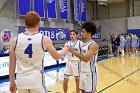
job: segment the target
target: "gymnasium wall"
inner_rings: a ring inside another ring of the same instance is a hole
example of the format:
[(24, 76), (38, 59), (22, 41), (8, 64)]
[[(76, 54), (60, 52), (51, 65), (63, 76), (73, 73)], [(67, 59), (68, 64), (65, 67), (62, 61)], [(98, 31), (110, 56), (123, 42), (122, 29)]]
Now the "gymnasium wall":
[[(16, 20), (12, 18), (8, 18), (7, 16), (7, 18), (3, 17), (0, 17), (0, 37), (1, 37), (3, 37), (1, 35), (3, 30), (6, 29), (10, 30), (10, 32), (11, 30), (14, 36), (17, 35), (17, 29), (16, 24), (17, 26), (17, 21)], [(2, 49), (4, 45), (2, 43), (1, 38), (0, 39), (0, 51)], [(6, 44), (9, 45), (9, 44), (10, 43)]]
[[(119, 3), (113, 3), (109, 5), (109, 4), (105, 6), (98, 6), (98, 20), (93, 20), (94, 16), (95, 16), (94, 11), (96, 11), (92, 8), (94, 8), (94, 3), (92, 2), (87, 2), (87, 21), (94, 21), (98, 28), (99, 27), (101, 26), (101, 39), (97, 39), (94, 41), (100, 41), (104, 39), (109, 35), (107, 34), (111, 32), (114, 33), (116, 37), (118, 33), (127, 33), (127, 30), (129, 26), (128, 21), (129, 20), (128, 15), (128, 0), (125, 0), (125, 2)], [(23, 18), (24, 17), (20, 17), (17, 13), (16, 6), (16, 0), (1, 0), (2, 3), (0, 3), (0, 32), (4, 29), (8, 29), (12, 31), (14, 36), (16, 36), (18, 32), (16, 26), (22, 26), (24, 25)], [(52, 20), (47, 19), (47, 18), (42, 20), (40, 24), (40, 26), (45, 27), (51, 27), (62, 28), (60, 27), (74, 29), (80, 28), (80, 26), (78, 23), (74, 22), (74, 15), (72, 6), (70, 6), (72, 0), (68, 0), (69, 2), (69, 7), (68, 5), (69, 13), (69, 21), (66, 21), (60, 20), (60, 18)], [(136, 18), (139, 18), (140, 14), (140, 1), (138, 0), (136, 0), (134, 10), (135, 8), (135, 13), (133, 14), (137, 15)], [(131, 17), (132, 19), (130, 20), (133, 20), (138, 21), (137, 19), (135, 20), (135, 19)], [(60, 11), (57, 5), (58, 11), (58, 12)], [(109, 7), (111, 8), (109, 12)], [(57, 15), (59, 18), (59, 13)], [(0, 46), (0, 50), (1, 48), (3, 46)], [(57, 0), (57, 4), (58, 4), (58, 0)], [(139, 25), (138, 23), (136, 26)], [(1, 44), (1, 39), (0, 42)], [(133, 28), (135, 28), (134, 26)]]
[(99, 5), (98, 8), (98, 19), (105, 19), (114, 18), (127, 17), (128, 15), (128, 10), (129, 12), (128, 7), (128, 0), (124, 0), (126, 1), (124, 2), (110, 3), (109, 5), (109, 3), (105, 5)]
[(100, 24), (101, 26), (101, 40), (106, 39), (108, 37), (109, 33), (114, 33), (115, 35), (116, 36), (121, 33), (126, 33), (127, 31), (127, 18), (126, 17), (122, 18), (116, 18), (108, 19), (94, 20), (93, 23), (94, 21), (98, 28)]
[[(3, 17), (8, 18), (6, 17), (11, 18), (16, 18), (17, 14), (16, 16), (16, 0), (0, 0), (0, 17)], [(1, 20), (0, 22), (1, 24)]]
[[(136, 33), (139, 38), (140, 38), (140, 16), (135, 16), (137, 17), (129, 17), (128, 20), (128, 32), (127, 30), (128, 33), (133, 32), (131, 33)], [(140, 49), (140, 46), (139, 47)]]
[(129, 17), (127, 18), (128, 22), (128, 29), (140, 29), (140, 16), (136, 16), (134, 17)]
[(135, 5), (134, 8), (134, 15), (136, 16), (140, 16), (140, 0), (135, 0), (134, 5)]
[(128, 32), (127, 30), (128, 33), (133, 32), (135, 32), (138, 36), (140, 39), (140, 24), (139, 26), (140, 22), (140, 16), (136, 16), (138, 17), (132, 17), (128, 18)]

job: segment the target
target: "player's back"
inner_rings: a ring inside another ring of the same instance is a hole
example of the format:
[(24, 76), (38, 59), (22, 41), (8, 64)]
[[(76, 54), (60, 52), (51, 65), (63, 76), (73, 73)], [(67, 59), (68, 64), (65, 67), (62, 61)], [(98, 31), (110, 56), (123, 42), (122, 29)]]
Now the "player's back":
[[(18, 62), (17, 63), (17, 71), (18, 79), (17, 77), (18, 86), (23, 87), (25, 87), (25, 85), (28, 85), (29, 88), (40, 86), (38, 85), (42, 84), (43, 65), (44, 53), (45, 53), (43, 49), (43, 35), (39, 33), (37, 33), (30, 35), (23, 33), (19, 34), (18, 33), (17, 40), (17, 41), (15, 49), (16, 57)], [(33, 86), (33, 85), (37, 85), (37, 86)], [(21, 81), (23, 82), (20, 82)]]
[(125, 43), (125, 39), (124, 36), (120, 36), (120, 43)]
[(137, 36), (135, 35), (133, 35), (132, 42), (137, 42)]
[(130, 42), (131, 38), (129, 35), (126, 37), (126, 41), (129, 42)]

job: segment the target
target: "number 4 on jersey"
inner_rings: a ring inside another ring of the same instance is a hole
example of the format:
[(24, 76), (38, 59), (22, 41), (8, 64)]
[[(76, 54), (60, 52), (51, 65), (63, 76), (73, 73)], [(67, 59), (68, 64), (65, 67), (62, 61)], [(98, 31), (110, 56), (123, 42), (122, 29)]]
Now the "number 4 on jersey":
[(29, 44), (26, 49), (25, 48), (24, 54), (28, 54), (30, 59), (31, 58), (32, 58), (33, 51), (32, 50), (32, 44)]

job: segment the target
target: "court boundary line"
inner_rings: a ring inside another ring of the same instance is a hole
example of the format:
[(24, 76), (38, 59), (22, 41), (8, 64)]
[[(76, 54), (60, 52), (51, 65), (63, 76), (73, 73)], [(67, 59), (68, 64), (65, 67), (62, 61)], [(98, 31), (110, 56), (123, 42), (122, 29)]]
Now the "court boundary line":
[(112, 84), (106, 87), (98, 92), (96, 93), (100, 93), (111, 87), (116, 84), (123, 80), (131, 75), (132, 75), (140, 70), (140, 68), (134, 71), (122, 78), (118, 80)]

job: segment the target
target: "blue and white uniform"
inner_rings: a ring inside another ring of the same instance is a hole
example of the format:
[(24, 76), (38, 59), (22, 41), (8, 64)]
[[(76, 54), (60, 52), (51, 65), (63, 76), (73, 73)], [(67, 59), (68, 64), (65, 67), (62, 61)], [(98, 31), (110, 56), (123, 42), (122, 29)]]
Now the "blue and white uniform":
[[(80, 71), (80, 89), (83, 90), (87, 93), (91, 93), (95, 91), (96, 90), (97, 82), (97, 69), (96, 62), (98, 53), (98, 49), (97, 51), (87, 63), (82, 61), (80, 63), (81, 66)], [(83, 43), (83, 45), (81, 49), (81, 53), (82, 55), (86, 55), (89, 49), (89, 46), (94, 43), (96, 43), (95, 41), (91, 40), (90, 41)], [(97, 43), (96, 45), (98, 46)]]
[(16, 78), (18, 90), (19, 93), (25, 93), (26, 91), (30, 91), (32, 93), (46, 93), (46, 90), (44, 78), (44, 69), (43, 64), (44, 54), (45, 52), (43, 48), (43, 35), (38, 32), (37, 33), (30, 35), (23, 33), (18, 34), (16, 43), (15, 50), (17, 61), (17, 73)]
[(128, 36), (126, 36), (126, 42), (125, 46), (128, 47), (130, 47), (131, 43), (130, 40), (131, 42), (131, 38), (128, 34)]
[[(65, 78), (68, 78), (70, 76), (79, 77), (79, 65), (80, 59), (78, 58), (74, 55), (69, 52), (67, 54), (68, 61), (66, 63), (65, 74), (64, 72)], [(76, 51), (79, 53), (80, 53), (83, 42), (79, 40), (74, 41), (76, 42), (70, 42), (72, 41), (65, 42), (67, 43), (64, 45), (69, 45), (70, 46)]]
[(138, 47), (137, 37), (138, 38), (136, 35), (133, 35), (131, 42), (131, 46), (134, 48)]
[(125, 44), (125, 40), (124, 36), (120, 36), (120, 48), (124, 48)]

